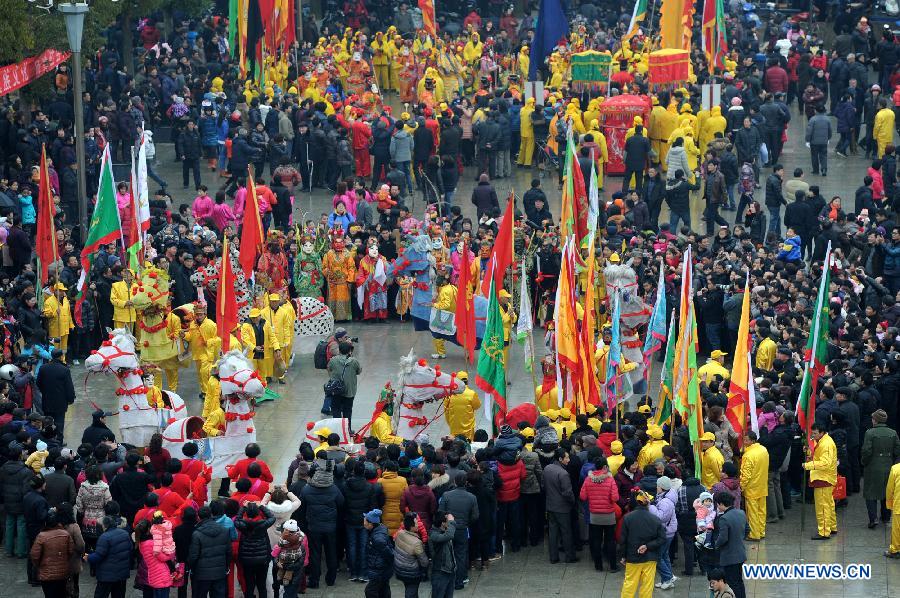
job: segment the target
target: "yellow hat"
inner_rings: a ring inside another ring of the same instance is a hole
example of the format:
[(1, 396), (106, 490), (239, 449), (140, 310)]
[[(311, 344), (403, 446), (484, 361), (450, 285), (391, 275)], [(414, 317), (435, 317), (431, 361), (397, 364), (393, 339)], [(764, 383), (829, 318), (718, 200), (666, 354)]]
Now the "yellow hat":
[(653, 106), (657, 106), (659, 105), (659, 101), (658, 97), (654, 96), (652, 96), (651, 101)]
[(402, 120), (406, 121), (410, 119), (411, 115), (407, 112), (402, 112), (401, 115), (401, 120)]
[(571, 419), (572, 415), (571, 410), (568, 408), (563, 408), (559, 410), (559, 416), (563, 418), (564, 419)]
[(645, 405), (641, 405), (637, 408), (638, 413), (646, 414), (650, 414), (651, 413), (651, 409), (649, 405), (643, 404)]
[(622, 442), (618, 440), (613, 440), (610, 445), (611, 452), (614, 454), (621, 454), (623, 450), (623, 446)]
[(592, 415), (596, 413), (597, 411), (597, 407), (591, 403), (587, 403), (585, 407), (585, 411), (588, 416)]
[(280, 299), (282, 297), (281, 296), (275, 293), (271, 293), (268, 297), (269, 301), (276, 301)]
[(68, 290), (66, 286), (63, 283), (59, 282), (54, 285), (54, 290), (66, 291)]
[(643, 120), (641, 116), (635, 116), (633, 123), (635, 125), (641, 125), (643, 124)]
[(501, 289), (499, 294), (499, 298), (511, 298), (511, 294), (507, 291), (505, 289)]
[(535, 431), (530, 427), (525, 427), (527, 428), (524, 428), (520, 431), (521, 435), (527, 439), (533, 439), (535, 435)]
[(715, 442), (716, 440), (714, 433), (710, 432), (705, 432), (705, 433), (701, 435), (700, 440), (702, 441), (706, 441)]
[(560, 414), (559, 410), (553, 409), (551, 409), (546, 412), (547, 417), (552, 420), (559, 418)]
[(723, 357), (728, 355), (729, 354), (720, 350), (715, 350), (711, 352), (711, 356), (712, 358), (716, 358)]
[(607, 260), (611, 263), (620, 263), (621, 260), (619, 255), (617, 254), (619, 253), (613, 253)]
[(664, 434), (662, 428), (654, 425), (648, 427), (648, 434), (652, 439), (657, 440), (662, 439)]
[(682, 105), (681, 109), (681, 113), (692, 113), (692, 107), (688, 104), (686, 103)]
[(320, 438), (326, 438), (331, 434), (331, 430), (327, 427), (322, 427), (315, 431), (314, 430), (314, 435)]
[(256, 308), (252, 308), (249, 313), (249, 317), (251, 318), (260, 317), (261, 313), (260, 309)]
[(596, 418), (589, 418), (588, 423), (589, 427), (594, 431), (596, 435), (600, 435), (601, 422)]
[(649, 505), (653, 498), (651, 495), (644, 491), (638, 491), (635, 495), (635, 500), (640, 504), (645, 505)]
[(602, 326), (601, 329), (605, 331), (607, 330), (611, 330), (612, 325), (611, 322), (606, 321)]
[(460, 371), (456, 372), (456, 378), (457, 378), (468, 381), (469, 376), (467, 372), (465, 371)]

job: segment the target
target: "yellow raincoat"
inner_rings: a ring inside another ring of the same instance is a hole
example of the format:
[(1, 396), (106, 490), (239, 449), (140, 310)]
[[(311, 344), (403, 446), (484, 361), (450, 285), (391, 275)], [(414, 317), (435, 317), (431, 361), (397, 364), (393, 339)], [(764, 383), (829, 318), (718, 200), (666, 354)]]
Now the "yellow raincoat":
[(463, 51), (463, 56), (467, 62), (471, 64), (480, 60), (483, 52), (483, 44), (480, 39), (480, 35), (476, 32), (471, 34), (469, 41), (466, 44)]
[(894, 514), (891, 519), (891, 528), (889, 552), (893, 554), (900, 553), (900, 464), (895, 464), (891, 468), (887, 484), (886, 493), (886, 502), (887, 506)]
[(882, 158), (884, 154), (884, 150), (887, 145), (892, 143), (895, 125), (895, 115), (891, 107), (887, 107), (878, 111), (875, 116), (873, 131), (873, 136), (877, 143), (878, 149), (878, 158)]
[(671, 144), (670, 138), (673, 132), (678, 126), (678, 115), (676, 105), (671, 102), (665, 113), (660, 113), (657, 133), (659, 138), (662, 142), (660, 147), (659, 158), (662, 169), (666, 171), (666, 157)]
[(531, 120), (531, 116), (535, 109), (535, 100), (533, 97), (527, 99), (524, 106), (520, 112), (520, 148), (517, 160), (517, 164), (528, 166), (532, 164), (535, 142), (533, 125)]
[(64, 359), (68, 344), (68, 337), (70, 332), (74, 327), (72, 316), (68, 299), (64, 295), (61, 301), (54, 295), (50, 295), (45, 299), (42, 314), (46, 320), (48, 335), (51, 338), (60, 338), (58, 348), (63, 351)]
[(402, 444), (404, 439), (393, 434), (391, 423), (391, 416), (382, 411), (373, 422), (370, 430), (370, 434), (379, 440), (382, 444)]
[(255, 367), (261, 376), (265, 378), (272, 378), (274, 367), (274, 351), (280, 351), (281, 346), (274, 328), (268, 320), (261, 318), (260, 320), (263, 324), (263, 334), (264, 338), (263, 351), (263, 357), (257, 359), (253, 353), (253, 350), (256, 345), (256, 338), (254, 328), (250, 321), (243, 323), (240, 330), (244, 346), (250, 348), (251, 352), (251, 357)]
[(663, 447), (668, 446), (668, 442), (661, 439), (657, 439), (655, 440), (649, 440), (640, 451), (637, 457), (636, 461), (639, 467), (642, 469), (647, 465), (651, 464), (658, 459), (663, 458)]
[(701, 467), (702, 475), (701, 482), (704, 487), (709, 488), (720, 481), (722, 467), (724, 463), (724, 457), (717, 447), (713, 446), (702, 451), (701, 460)]
[(390, 88), (390, 78), (388, 70), (388, 65), (389, 57), (386, 49), (389, 44), (388, 39), (384, 37), (383, 33), (379, 31), (375, 33), (375, 38), (370, 44), (373, 54), (372, 61), (376, 82), (380, 89), (385, 90)]
[(803, 463), (803, 468), (810, 472), (809, 479), (813, 486), (814, 502), (819, 536), (830, 537), (831, 533), (837, 531), (837, 525), (833, 494), (833, 487), (837, 482), (837, 453), (836, 446), (833, 440), (828, 434), (824, 434), (816, 444), (811, 460)]
[(476, 391), (467, 387), (462, 393), (449, 395), (444, 400), (445, 417), (451, 436), (463, 435), (471, 441), (474, 437), (477, 410), (481, 407), (481, 401)]
[(768, 494), (768, 481), (769, 455), (767, 449), (757, 441), (745, 448), (740, 467), (740, 484), (743, 494), (744, 508), (746, 512), (750, 529), (749, 538), (754, 539), (761, 539), (765, 537), (766, 527), (766, 498)]
[(111, 287), (110, 300), (114, 308), (113, 319), (115, 328), (122, 328), (126, 324), (132, 324), (128, 327), (132, 329), (136, 319), (136, 312), (134, 307), (125, 307), (125, 303), (131, 299), (132, 295), (131, 291), (138, 285), (134, 282), (129, 286), (123, 281), (118, 281), (113, 283)]
[(709, 113), (709, 116), (699, 123), (699, 133), (698, 138), (700, 146), (700, 154), (704, 155), (709, 144), (715, 137), (715, 133), (720, 132), (724, 134), (727, 127), (727, 121), (722, 115), (721, 106), (714, 106)]

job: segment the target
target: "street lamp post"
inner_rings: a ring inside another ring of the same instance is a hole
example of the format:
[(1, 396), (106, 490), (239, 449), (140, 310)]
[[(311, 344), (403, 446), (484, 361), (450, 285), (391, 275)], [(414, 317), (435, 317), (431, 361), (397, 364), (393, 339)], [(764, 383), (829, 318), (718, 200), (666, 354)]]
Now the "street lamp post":
[(60, 4), (57, 9), (64, 15), (69, 45), (73, 55), (74, 87), (74, 117), (79, 202), (78, 209), (78, 220), (82, 230), (82, 242), (86, 238), (88, 221), (87, 212), (88, 199), (86, 185), (83, 92), (81, 56), (81, 49), (85, 15), (89, 9), (87, 3), (77, 3)]

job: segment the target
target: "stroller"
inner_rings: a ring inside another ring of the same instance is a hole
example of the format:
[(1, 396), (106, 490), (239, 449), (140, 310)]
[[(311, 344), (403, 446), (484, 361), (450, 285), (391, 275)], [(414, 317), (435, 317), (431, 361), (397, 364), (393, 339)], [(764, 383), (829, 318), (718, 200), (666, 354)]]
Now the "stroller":
[(536, 157), (538, 162), (539, 176), (542, 180), (546, 175), (546, 171), (557, 172), (560, 166), (560, 159), (546, 143), (537, 141), (539, 151)]

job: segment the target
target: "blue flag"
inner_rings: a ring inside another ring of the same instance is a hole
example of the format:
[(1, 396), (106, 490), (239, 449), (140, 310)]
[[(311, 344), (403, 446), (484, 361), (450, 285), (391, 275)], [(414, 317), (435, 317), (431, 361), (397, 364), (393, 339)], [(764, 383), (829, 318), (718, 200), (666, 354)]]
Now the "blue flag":
[(528, 80), (533, 81), (537, 80), (537, 74), (544, 61), (551, 53), (559, 40), (567, 35), (569, 31), (568, 21), (565, 15), (562, 0), (541, 0), (536, 29), (530, 53)]
[(650, 320), (648, 326), (643, 351), (644, 363), (645, 367), (649, 365), (651, 355), (662, 347), (662, 343), (666, 341), (666, 322), (667, 308), (665, 290), (664, 269), (661, 268), (657, 290), (657, 294)]
[(619, 401), (621, 388), (617, 388), (620, 382), (617, 378), (622, 362), (620, 325), (620, 300), (619, 291), (617, 288), (611, 300), (613, 307), (611, 322), (611, 339), (607, 363), (605, 384), (607, 395), (607, 403), (611, 410)]

